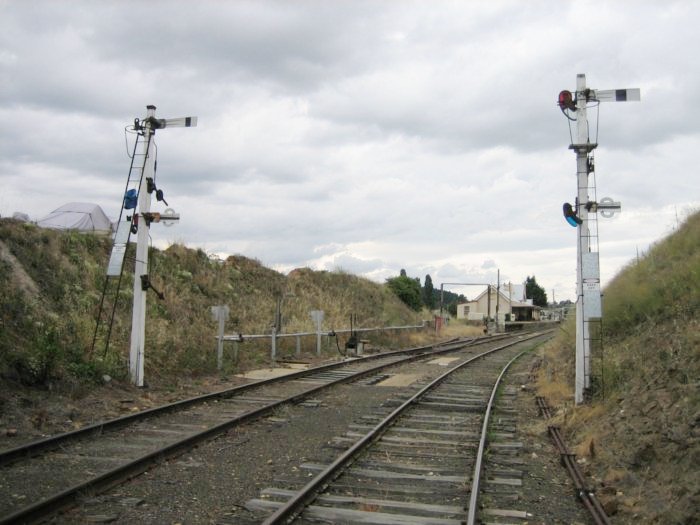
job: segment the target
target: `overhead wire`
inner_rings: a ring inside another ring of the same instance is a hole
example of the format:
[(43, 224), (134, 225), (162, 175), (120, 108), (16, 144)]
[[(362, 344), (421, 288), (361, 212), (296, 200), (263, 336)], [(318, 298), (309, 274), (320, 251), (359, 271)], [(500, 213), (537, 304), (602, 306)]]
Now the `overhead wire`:
[(599, 125), (600, 104), (600, 102), (596, 100), (596, 103), (594, 107), (596, 107), (596, 124), (595, 139), (595, 143), (598, 143)]
[[(596, 123), (595, 136), (594, 143), (597, 143), (598, 139), (599, 129), (599, 119), (600, 101), (596, 99), (587, 99), (586, 104), (586, 110), (592, 108), (596, 108), (597, 111), (596, 116)], [(573, 137), (572, 126), (571, 122), (576, 122), (577, 118), (572, 117), (569, 113), (569, 109), (565, 108), (560, 105), (560, 109), (563, 115), (567, 118), (570, 138), (572, 145), (574, 142)], [(588, 139), (590, 142), (590, 131), (589, 133)], [(577, 97), (580, 95), (577, 93)]]

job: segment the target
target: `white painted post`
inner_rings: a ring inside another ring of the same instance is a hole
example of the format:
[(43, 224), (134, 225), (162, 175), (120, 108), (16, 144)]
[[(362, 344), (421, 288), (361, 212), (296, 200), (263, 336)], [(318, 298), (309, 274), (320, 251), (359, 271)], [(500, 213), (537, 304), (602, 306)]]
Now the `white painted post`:
[(221, 371), (223, 364), (223, 340), (225, 320), (222, 316), (218, 322), (218, 330), (217, 353), (217, 369)]
[(221, 306), (217, 306), (211, 307), (211, 311), (213, 320), (218, 321), (217, 342), (217, 369), (222, 370), (223, 354), (223, 348), (225, 323), (229, 315), (229, 308), (226, 304)]
[(322, 323), (324, 316), (324, 312), (320, 310), (315, 310), (310, 312), (311, 317), (314, 322), (316, 326), (316, 330), (317, 342), (316, 346), (317, 350), (317, 356), (321, 356), (321, 344), (322, 346), (321, 337), (321, 329)]
[[(576, 152), (577, 172), (577, 191), (576, 214), (581, 221), (577, 229), (577, 291), (576, 312), (575, 401), (577, 405), (583, 402), (585, 389), (590, 388), (590, 338), (588, 321), (593, 317), (601, 316), (600, 309), (600, 276), (596, 253), (591, 253), (590, 232), (588, 223), (589, 187), (590, 164), (589, 159), (590, 152), (596, 148), (598, 144), (590, 142), (590, 133), (586, 107), (589, 101), (640, 101), (639, 89), (608, 90), (598, 91), (587, 88), (585, 74), (577, 74), (576, 105), (575, 109), (577, 128), (575, 143), (569, 147)], [(606, 202), (604, 208), (613, 213), (619, 209), (619, 203)], [(596, 208), (591, 208), (591, 213), (597, 213), (597, 203), (590, 203), (595, 204)], [(592, 264), (592, 256), (597, 260)], [(585, 296), (588, 289), (588, 300)]]
[(589, 252), (589, 233), (587, 219), (588, 214), (585, 205), (588, 201), (588, 153), (597, 146), (589, 142), (589, 131), (586, 106), (587, 100), (584, 94), (586, 89), (586, 79), (584, 74), (578, 74), (577, 79), (577, 102), (576, 111), (577, 127), (576, 142), (572, 147), (576, 153), (577, 169), (577, 195), (576, 212), (582, 223), (577, 229), (577, 289), (576, 328), (575, 385), (575, 401), (578, 405), (583, 402), (583, 394), (586, 387), (586, 358), (590, 351), (588, 337), (586, 337), (587, 325), (584, 321), (584, 305), (582, 263), (583, 254)]
[(138, 193), (138, 217), (135, 209), (133, 220), (138, 220), (136, 256), (134, 275), (132, 322), (129, 367), (131, 380), (133, 384), (140, 387), (144, 386), (145, 332), (147, 290), (143, 289), (141, 276), (148, 276), (148, 251), (149, 225), (143, 215), (150, 212), (151, 197), (148, 191), (147, 178), (154, 179), (155, 167), (155, 155), (151, 151), (150, 147), (155, 129), (161, 129), (167, 127), (193, 127), (197, 125), (197, 117), (189, 117), (173, 119), (155, 119), (156, 106), (150, 105), (147, 108), (147, 116), (143, 122), (143, 144), (141, 153), (144, 157), (144, 165)]
[[(147, 291), (143, 290), (141, 276), (148, 274), (148, 235), (149, 227), (143, 218), (143, 214), (150, 212), (151, 197), (147, 190), (147, 178), (153, 177), (154, 171), (155, 155), (151, 154), (150, 148), (153, 132), (150, 119), (144, 121), (142, 153), (144, 157), (144, 166), (138, 194), (138, 219), (135, 212), (131, 220), (138, 220), (136, 256), (134, 275), (133, 295), (132, 327), (129, 365), (131, 382), (141, 388), (144, 384), (144, 362), (145, 320)], [(156, 107), (150, 104), (147, 108), (147, 117), (154, 117)]]
[(277, 327), (273, 325), (272, 327), (271, 336), (271, 360), (274, 364), (276, 357), (276, 343)]

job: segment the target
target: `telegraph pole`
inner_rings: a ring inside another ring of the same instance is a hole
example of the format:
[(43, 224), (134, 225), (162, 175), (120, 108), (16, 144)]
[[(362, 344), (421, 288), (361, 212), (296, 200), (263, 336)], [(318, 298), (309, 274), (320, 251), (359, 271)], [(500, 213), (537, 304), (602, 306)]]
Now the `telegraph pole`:
[(577, 227), (577, 289), (576, 316), (575, 401), (578, 405), (584, 401), (584, 391), (590, 387), (590, 340), (589, 321), (594, 318), (602, 318), (600, 291), (600, 276), (598, 252), (592, 250), (589, 223), (589, 213), (595, 214), (599, 209), (604, 217), (610, 217), (621, 209), (620, 203), (604, 198), (599, 203), (590, 200), (589, 191), (589, 175), (594, 169), (593, 159), (591, 154), (597, 146), (597, 137), (591, 142), (587, 109), (588, 104), (610, 101), (640, 101), (640, 89), (594, 90), (587, 87), (585, 75), (580, 73), (577, 77), (575, 97), (568, 91), (560, 91), (558, 105), (568, 119), (576, 122), (575, 142), (568, 147), (576, 153), (577, 177), (577, 195), (575, 205), (564, 204), (564, 214), (569, 224)]
[(499, 330), (499, 320), (500, 298), (500, 270), (499, 268), (497, 272), (496, 305), (496, 331), (498, 334)]

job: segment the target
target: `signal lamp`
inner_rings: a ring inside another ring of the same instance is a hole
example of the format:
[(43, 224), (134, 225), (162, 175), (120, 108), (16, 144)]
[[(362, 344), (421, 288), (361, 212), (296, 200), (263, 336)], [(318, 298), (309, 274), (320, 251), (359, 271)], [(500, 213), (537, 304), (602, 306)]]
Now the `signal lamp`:
[(574, 102), (572, 93), (568, 90), (564, 90), (559, 93), (558, 100), (558, 105), (562, 111), (567, 110), (575, 111), (576, 107), (575, 102)]
[(124, 209), (135, 209), (137, 205), (138, 201), (138, 195), (136, 189), (130, 189), (125, 193), (124, 200)]
[(573, 209), (572, 205), (569, 203), (564, 203), (563, 208), (563, 213), (566, 220), (572, 227), (576, 227), (584, 222), (578, 217)]

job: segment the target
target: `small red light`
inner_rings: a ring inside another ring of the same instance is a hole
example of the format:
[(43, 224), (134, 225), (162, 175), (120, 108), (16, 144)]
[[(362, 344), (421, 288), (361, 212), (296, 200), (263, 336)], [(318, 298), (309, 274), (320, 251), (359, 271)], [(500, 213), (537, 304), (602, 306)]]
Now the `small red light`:
[(575, 104), (573, 100), (573, 96), (571, 92), (567, 90), (564, 90), (559, 93), (558, 99), (558, 103), (559, 107), (563, 110), (567, 109), (571, 110), (575, 110)]

